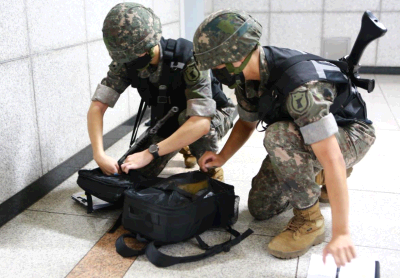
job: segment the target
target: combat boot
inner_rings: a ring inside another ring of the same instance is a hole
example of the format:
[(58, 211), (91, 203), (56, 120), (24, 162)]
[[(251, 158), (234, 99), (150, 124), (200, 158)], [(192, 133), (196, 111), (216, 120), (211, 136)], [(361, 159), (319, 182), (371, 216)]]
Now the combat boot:
[[(324, 172), (323, 168), (317, 175), (315, 178), (315, 182), (319, 185), (321, 185), (321, 194), (319, 198), (319, 202), (324, 203), (329, 203), (329, 199), (325, 181)], [(346, 169), (347, 178), (350, 177), (351, 173), (352, 173), (353, 169), (351, 166), (350, 168)]]
[(187, 146), (183, 148), (179, 151), (182, 155), (183, 153), (184, 161), (186, 168), (192, 168), (196, 166), (197, 162), (197, 161), (196, 157), (192, 155), (190, 150), (188, 146)]
[(212, 178), (218, 180), (222, 182), (224, 182), (224, 172), (222, 168), (223, 167), (219, 167), (212, 169), (208, 169), (208, 170), (207, 174)]
[(289, 222), (285, 229), (279, 235), (272, 239), (267, 248), (269, 253), (276, 257), (286, 259), (298, 257), (304, 254), (313, 246), (322, 243), (325, 237), (325, 231), (324, 218), (320, 212), (319, 203), (317, 202), (313, 207), (303, 210), (293, 209), (294, 215), (295, 215)]

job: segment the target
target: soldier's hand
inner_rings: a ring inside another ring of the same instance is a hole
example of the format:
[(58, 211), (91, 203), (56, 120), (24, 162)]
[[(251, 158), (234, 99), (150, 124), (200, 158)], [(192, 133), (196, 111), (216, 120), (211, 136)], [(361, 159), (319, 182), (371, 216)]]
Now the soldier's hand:
[(153, 159), (154, 158), (152, 154), (150, 154), (148, 150), (144, 150), (144, 151), (136, 153), (133, 154), (128, 156), (122, 165), (121, 164), (122, 171), (128, 174), (129, 170), (134, 169), (139, 169), (149, 164)]
[(104, 155), (94, 159), (104, 174), (109, 175), (113, 175), (117, 173), (120, 173), (119, 166), (117, 161), (111, 157), (106, 155)]
[(202, 171), (207, 172), (208, 172), (208, 168), (214, 168), (219, 167), (225, 164), (226, 161), (218, 154), (216, 154), (210, 151), (208, 151), (203, 154), (203, 156), (199, 159), (198, 163)]
[(332, 239), (327, 246), (323, 249), (323, 260), (325, 264), (327, 254), (331, 254), (335, 261), (335, 262), (338, 267), (345, 266), (345, 264), (349, 262), (356, 257), (356, 254), (354, 245), (349, 234), (342, 234), (344, 235), (333, 236)]

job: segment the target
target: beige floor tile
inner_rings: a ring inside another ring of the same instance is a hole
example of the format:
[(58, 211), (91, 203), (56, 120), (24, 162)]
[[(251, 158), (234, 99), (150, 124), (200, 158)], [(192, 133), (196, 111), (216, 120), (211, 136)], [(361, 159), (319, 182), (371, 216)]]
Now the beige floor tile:
[(51, 213), (29, 211), (25, 211), (19, 215), (0, 229), (0, 277), (65, 277), (81, 259), (102, 236), (112, 224), (114, 220), (89, 217), (75, 216)]

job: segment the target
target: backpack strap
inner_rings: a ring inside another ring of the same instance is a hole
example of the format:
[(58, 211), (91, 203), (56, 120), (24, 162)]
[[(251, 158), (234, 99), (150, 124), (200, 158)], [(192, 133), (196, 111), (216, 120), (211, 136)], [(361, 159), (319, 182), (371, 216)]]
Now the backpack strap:
[(114, 233), (122, 224), (122, 216), (123, 214), (121, 213), (118, 218), (114, 224), (110, 229), (108, 232), (109, 233)]
[(121, 255), (123, 257), (130, 257), (137, 256), (145, 254), (145, 251), (146, 247), (140, 250), (136, 250), (131, 248), (127, 246), (124, 240), (127, 237), (137, 239), (137, 235), (133, 233), (129, 234), (125, 234), (119, 237), (116, 242), (115, 245), (117, 253)]
[(163, 52), (163, 63), (162, 68), (159, 85), (159, 93), (156, 100), (157, 104), (156, 106), (155, 117), (156, 117), (155, 122), (163, 118), (166, 104), (170, 101), (168, 95), (167, 97), (168, 86), (170, 82), (170, 77), (171, 63), (174, 57), (175, 50), (176, 46), (176, 40), (168, 39), (165, 49)]
[(94, 211), (93, 208), (93, 204), (92, 195), (89, 193), (85, 191), (85, 195), (87, 196), (87, 213), (89, 214), (93, 212)]
[(222, 252), (229, 252), (230, 248), (238, 244), (254, 232), (250, 228), (242, 234), (234, 230), (236, 235), (234, 239), (231, 239), (225, 242), (211, 247), (207, 245), (203, 240), (201, 245), (200, 243), (201, 248), (206, 250), (204, 253), (197, 255), (182, 257), (177, 257), (166, 255), (158, 250), (160, 246), (152, 242), (145, 248), (145, 253), (149, 261), (155, 265), (159, 267), (166, 267), (181, 263), (192, 262), (198, 261), (212, 256), (218, 254)]

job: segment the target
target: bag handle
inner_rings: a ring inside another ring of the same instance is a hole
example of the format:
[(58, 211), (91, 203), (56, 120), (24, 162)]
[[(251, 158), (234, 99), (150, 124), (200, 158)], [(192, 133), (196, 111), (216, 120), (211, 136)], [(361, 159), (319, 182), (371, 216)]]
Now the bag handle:
[(117, 253), (121, 255), (123, 257), (130, 257), (137, 256), (145, 254), (146, 247), (140, 250), (135, 250), (127, 246), (124, 240), (127, 237), (137, 239), (137, 235), (132, 233), (130, 234), (125, 234), (120, 236), (116, 241), (115, 245)]
[(202, 249), (207, 249), (204, 253), (197, 255), (182, 257), (177, 257), (166, 255), (158, 250), (159, 246), (152, 242), (145, 248), (145, 253), (149, 261), (155, 265), (159, 267), (166, 267), (181, 263), (192, 262), (198, 261), (212, 256), (221, 253), (222, 251), (229, 252), (230, 248), (238, 244), (254, 232), (250, 229), (247, 230), (242, 234), (232, 229), (231, 230), (238, 234), (235, 238), (214, 246), (209, 247), (203, 242), (205, 245), (201, 244)]

